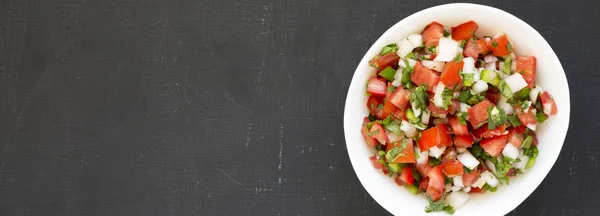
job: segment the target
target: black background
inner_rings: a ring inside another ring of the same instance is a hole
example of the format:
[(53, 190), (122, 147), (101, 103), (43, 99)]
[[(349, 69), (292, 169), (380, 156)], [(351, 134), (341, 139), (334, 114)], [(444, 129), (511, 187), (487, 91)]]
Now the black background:
[[(371, 44), (389, 27), (410, 14), (448, 1), (364, 1), (206, 0), (167, 1), (121, 0), (1, 0), (0, 8), (0, 215), (389, 215), (370, 197), (359, 183), (349, 163), (343, 136), (342, 119), (346, 94), (354, 69)], [(594, 215), (600, 203), (600, 155), (598, 101), (599, 82), (600, 16), (590, 1), (501, 0), (480, 2), (508, 11), (532, 25), (547, 39), (561, 60), (569, 80), (572, 108), (570, 129), (560, 157), (546, 179), (511, 215)]]

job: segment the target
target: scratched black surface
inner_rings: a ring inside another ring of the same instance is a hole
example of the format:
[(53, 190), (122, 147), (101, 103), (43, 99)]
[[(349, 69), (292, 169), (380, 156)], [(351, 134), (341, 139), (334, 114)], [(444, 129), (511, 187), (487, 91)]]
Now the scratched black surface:
[[(366, 50), (388, 27), (412, 13), (444, 2), (424, 1), (315, 1), (261, 1), (203, 0), (199, 1), (89, 0), (2, 0), (0, 6), (0, 215), (388, 215), (360, 185), (349, 163), (343, 137), (342, 118), (346, 92), (356, 65)], [(598, 87), (599, 80), (600, 17), (589, 1), (482, 1), (507, 11), (527, 21), (548, 40), (561, 60), (569, 79), (573, 109), (569, 134), (557, 163), (540, 187), (510, 215), (593, 215), (600, 202), (600, 142), (595, 137), (600, 131)]]

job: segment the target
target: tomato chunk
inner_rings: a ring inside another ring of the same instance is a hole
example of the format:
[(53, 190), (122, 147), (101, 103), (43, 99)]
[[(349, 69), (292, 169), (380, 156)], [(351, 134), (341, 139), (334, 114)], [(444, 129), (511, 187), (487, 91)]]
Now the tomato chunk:
[(427, 162), (422, 164), (416, 164), (416, 170), (422, 175), (420, 176), (426, 177), (428, 175), (429, 171), (429, 170), (433, 167), (428, 164), (429, 157), (427, 157)]
[[(442, 107), (437, 107), (434, 103), (430, 102), (428, 105), (428, 110), (435, 116), (440, 116), (447, 115), (448, 113), (448, 111), (443, 109)], [(428, 97), (431, 98), (433, 98), (433, 96)]]
[(410, 75), (412, 83), (413, 82), (419, 86), (423, 84), (426, 84), (429, 92), (433, 92), (434, 89), (437, 85), (440, 79), (438, 75), (432, 70), (424, 66), (419, 62), (417, 62), (414, 67), (414, 72)]
[(501, 94), (498, 89), (494, 88), (489, 88), (486, 92), (486, 99), (490, 100), (491, 103), (497, 104), (499, 101), (501, 97)]
[(434, 46), (436, 46), (439, 44), (439, 40), (444, 34), (444, 29), (442, 24), (436, 22), (432, 22), (424, 28), (424, 29), (421, 33), (423, 41), (424, 41), (427, 48)]
[(368, 146), (373, 147), (374, 147), (378, 144), (376, 139), (371, 137), (368, 135), (368, 131), (369, 131), (366, 125), (363, 125), (361, 131), (362, 135), (366, 142)]
[(465, 172), (462, 177), (463, 183), (464, 187), (471, 186), (474, 181), (479, 177), (480, 171), (478, 167), (477, 167), (469, 173), (467, 173)]
[(378, 70), (378, 71), (384, 69), (389, 66), (395, 69), (397, 69), (397, 64), (400, 58), (395, 52), (392, 52), (382, 56), (377, 56), (373, 59), (369, 63)]
[(474, 137), (479, 139), (482, 138), (490, 138), (506, 134), (506, 130), (508, 126), (509, 125), (500, 125), (494, 128), (495, 129), (490, 129), (488, 128), (488, 124), (487, 123), (478, 128), (473, 130), (472, 133)]
[(485, 54), (491, 51), (490, 43), (483, 38), (475, 41), (476, 44), (478, 48), (479, 54)]
[(528, 84), (529, 89), (534, 87), (536, 72), (536, 58), (533, 56), (520, 56), (518, 57), (517, 58), (516, 67), (516, 71), (521, 73), (523, 77)]
[(449, 177), (453, 177), (458, 176), (463, 174), (463, 166), (461, 162), (456, 159), (452, 159), (452, 160), (443, 161), (441, 165), (444, 173)]
[(378, 155), (375, 155), (370, 157), (370, 160), (375, 169), (381, 169), (383, 168), (383, 164), (379, 162), (380, 158)]
[(388, 117), (391, 114), (397, 110), (396, 106), (393, 104), (388, 100), (384, 103), (384, 106), (382, 112), (382, 118), (384, 119)]
[(454, 138), (454, 146), (458, 148), (459, 147), (467, 148), (471, 147), (474, 143), (474, 141), (473, 137), (469, 134), (465, 135), (456, 135)]
[(508, 142), (514, 146), (518, 148), (521, 146), (524, 139), (523, 134), (519, 132), (515, 129), (514, 128), (509, 130), (509, 140)]
[(440, 128), (438, 130), (439, 143), (438, 144), (439, 147), (451, 147), (452, 145), (452, 139), (450, 131), (447, 125), (445, 124), (439, 124), (434, 127)]
[(382, 125), (378, 123), (374, 123), (369, 132), (370, 136), (374, 138), (380, 142), (380, 143), (385, 144), (387, 143), (387, 136), (385, 130)]
[(409, 167), (407, 166), (403, 168), (400, 174), (397, 178), (402, 184), (400, 185), (409, 184), (407, 185), (412, 185), (414, 184), (414, 180), (412, 172), (412, 169)]
[(475, 33), (478, 28), (478, 24), (476, 22), (472, 21), (468, 21), (459, 25), (456, 27), (452, 28), (452, 39), (455, 40), (464, 40), (469, 39), (474, 36)]
[(468, 114), (469, 120), (473, 128), (477, 128), (481, 126), (484, 122), (488, 120), (488, 108), (494, 106), (494, 104), (490, 102), (490, 101), (486, 99), (486, 100), (480, 102), (467, 110)]
[(497, 56), (504, 57), (508, 55), (512, 52), (512, 49), (508, 38), (506, 34), (502, 34), (496, 38), (492, 39), (490, 45), (491, 43), (491, 49), (494, 55)]
[(379, 105), (383, 103), (381, 99), (373, 96), (371, 96), (367, 101), (367, 106), (371, 114), (371, 115), (375, 116), (380, 119), (382, 119), (382, 110)]
[(449, 112), (452, 116), (453, 115), (460, 110), (460, 102), (456, 99), (454, 99), (453, 98), (452, 103), (448, 108), (448, 114)]
[[(413, 143), (412, 139), (408, 139), (407, 145), (405, 149), (395, 158), (393, 162), (396, 163), (414, 163), (416, 162), (415, 157)], [(401, 140), (397, 142), (393, 143), (393, 145), (388, 145), (386, 151), (390, 151), (391, 150), (395, 147), (400, 147), (401, 145)]]
[(515, 108), (515, 112), (522, 125), (526, 126), (527, 127), (535, 127), (537, 124), (537, 122), (535, 118), (535, 115), (531, 112), (532, 108), (530, 107), (528, 111), (529, 112), (525, 112), (518, 104)]
[(449, 119), (449, 123), (455, 135), (468, 135), (469, 133), (467, 125), (465, 123), (464, 125), (460, 123), (459, 119), (455, 116), (451, 116)]
[(372, 95), (375, 96), (381, 96), (381, 97), (386, 95), (386, 89), (387, 87), (386, 82), (384, 79), (375, 77), (371, 77), (367, 85), (367, 92)]
[(469, 39), (466, 44), (463, 52), (463, 56), (468, 57), (470, 57), (474, 59), (477, 59), (479, 54), (480, 53), (479, 48), (475, 40)]
[(422, 176), (426, 176), (422, 178), (419, 184), (419, 190), (421, 191), (425, 191), (427, 189), (429, 181), (429, 178), (425, 177), (428, 175), (423, 175), (422, 173)]
[(439, 124), (426, 130), (421, 133), (421, 137), (418, 141), (419, 149), (423, 151), (427, 150), (435, 146), (452, 146), (452, 139), (448, 129), (447, 125), (443, 124)]
[(402, 110), (406, 109), (406, 108), (409, 103), (411, 93), (410, 91), (405, 89), (401, 86), (400, 86), (396, 88), (394, 92), (390, 95), (388, 100), (398, 108)]
[(442, 167), (440, 166), (434, 166), (428, 173), (429, 182), (426, 190), (427, 194), (431, 197), (433, 201), (437, 201), (438, 200), (442, 197), (444, 188), (444, 177), (442, 171)]
[(440, 81), (447, 87), (451, 89), (458, 83), (461, 79), (459, 75), (459, 70), (462, 70), (464, 63), (462, 61), (458, 63), (454, 62), (455, 61), (451, 61), (446, 63), (443, 69), (441, 74)]
[(557, 106), (554, 100), (547, 91), (545, 91), (541, 94), (540, 98), (541, 98), (543, 108), (543, 112), (547, 115), (553, 115), (557, 114)]
[(509, 137), (507, 136), (509, 135), (501, 135), (503, 136), (499, 136), (492, 138), (485, 139), (480, 142), (481, 147), (491, 156), (495, 157), (499, 155), (502, 151), (508, 142)]

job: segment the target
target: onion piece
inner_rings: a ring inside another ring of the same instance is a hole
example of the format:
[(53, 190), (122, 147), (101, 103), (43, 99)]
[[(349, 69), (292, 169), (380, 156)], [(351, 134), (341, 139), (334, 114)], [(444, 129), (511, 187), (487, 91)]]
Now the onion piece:
[(482, 188), (485, 184), (486, 183), (485, 179), (480, 176), (480, 177), (471, 184), (471, 188), (472, 187)]
[(529, 96), (532, 102), (534, 103), (536, 102), (538, 97), (543, 90), (542, 89), (540, 86), (535, 86), (535, 88), (533, 88), (530, 92)]
[(453, 184), (462, 188), (463, 187), (464, 187), (462, 175), (458, 176), (457, 176), (453, 178)]
[(423, 164), (428, 163), (429, 156), (429, 151), (427, 150), (421, 152), (418, 146), (416, 144), (415, 148), (418, 155), (418, 159), (416, 160), (417, 164)]
[(468, 58), (463, 58), (463, 62), (464, 62), (462, 73), (465, 74), (473, 74), (475, 69), (474, 63), (475, 63), (474, 59), (471, 57), (466, 57)]
[(494, 164), (489, 160), (485, 160), (485, 164), (488, 170), (495, 174), (496, 173), (496, 169)]
[(502, 95), (501, 96), (500, 100), (499, 100), (497, 105), (500, 109), (504, 110), (507, 115), (510, 115), (514, 113), (514, 109), (512, 105), (510, 105), (507, 101), (508, 99)]
[(399, 136), (398, 136), (394, 133), (390, 131), (387, 131), (386, 129), (386, 134), (389, 142), (392, 143), (399, 141), (403, 138)]
[(438, 61), (422, 60), (421, 63), (424, 66), (430, 69), (440, 72), (442, 72), (443, 66), (444, 66), (444, 62)]
[(467, 112), (470, 107), (471, 109), (471, 106), (467, 104), (461, 102), (460, 105), (460, 111), (463, 112)]
[(466, 167), (472, 170), (476, 168), (480, 163), (469, 151), (465, 151), (457, 156), (457, 159)]
[(519, 149), (512, 144), (510, 143), (508, 143), (504, 148), (502, 152), (502, 156), (503, 154), (504, 156), (512, 159), (516, 159), (518, 157), (519, 153)]
[(426, 111), (424, 111), (421, 117), (421, 122), (426, 125), (430, 124), (429, 123), (430, 118), (431, 114), (427, 109)]
[(440, 82), (436, 87), (434, 91), (435, 92), (434, 94), (433, 101), (435, 105), (435, 106), (439, 107), (443, 107), (443, 101), (442, 94), (445, 88), (445, 86)]
[(504, 79), (505, 82), (512, 92), (513, 93), (514, 93), (524, 88), (528, 85), (520, 73), (515, 73), (511, 75)]
[(498, 186), (499, 182), (497, 178), (490, 172), (488, 171), (483, 171), (485, 172), (481, 173), (481, 178), (483, 178), (490, 187), (494, 187)]
[(396, 54), (402, 58), (403, 58), (410, 53), (411, 53), (415, 46), (408, 41), (408, 39), (403, 39), (397, 43), (398, 50)]
[(468, 200), (470, 196), (466, 193), (458, 191), (454, 192), (453, 192), (445, 198), (448, 204), (456, 209), (457, 209), (464, 205)]
[(453, 60), (459, 52), (460, 51), (460, 47), (458, 43), (458, 42), (448, 38), (440, 38), (439, 40), (439, 44), (437, 48), (437, 53), (436, 57), (433, 61), (439, 61), (448, 62)]
[(494, 63), (498, 61), (497, 56), (496, 58), (493, 54), (489, 54), (485, 56), (484, 57), (484, 61), (485, 63), (489, 63), (494, 62)]
[(423, 44), (422, 39), (422, 38), (421, 34), (411, 34), (407, 37), (408, 41), (413, 45), (411, 46), (417, 47), (421, 46)]
[[(488, 85), (485, 81), (481, 80), (478, 80), (473, 86), (471, 90), (472, 93), (477, 94), (481, 93), (482, 92), (487, 91), (488, 87)], [(434, 98), (434, 103), (435, 101), (435, 96)]]
[(416, 132), (416, 128), (411, 124), (408, 122), (404, 120), (402, 120), (400, 128), (403, 131), (407, 137), (412, 137), (414, 136)]
[(429, 149), (429, 154), (431, 157), (438, 158), (442, 155), (446, 148), (446, 147), (439, 148), (436, 146), (433, 147)]
[(455, 185), (454, 184), (451, 188), (451, 191), (454, 192), (460, 191), (462, 188), (462, 187)]
[(470, 192), (471, 188), (470, 186), (467, 186), (463, 188), (463, 192), (467, 193)]

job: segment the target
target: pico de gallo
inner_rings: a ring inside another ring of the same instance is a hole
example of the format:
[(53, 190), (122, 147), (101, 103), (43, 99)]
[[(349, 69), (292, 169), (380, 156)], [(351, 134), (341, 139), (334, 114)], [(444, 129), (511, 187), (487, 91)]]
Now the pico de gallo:
[(517, 55), (517, 48), (513, 47), (508, 34), (499, 34), (494, 36), (477, 37), (478, 24), (472, 20), (451, 28), (449, 32), (439, 22), (433, 22), (426, 26), (420, 34), (412, 34), (396, 43), (388, 44), (369, 62), (376, 72), (366, 83), (367, 107), (370, 113), (363, 121), (362, 134), (368, 146), (376, 152), (370, 159), (374, 167), (393, 178), (398, 185), (405, 187), (414, 194), (424, 193), (430, 204), (425, 208), (425, 212), (444, 211), (452, 214), (468, 200), (471, 193), (495, 192), (500, 184), (508, 184), (511, 177), (524, 173), (535, 164), (538, 153), (536, 131), (537, 125), (544, 122), (548, 117), (557, 114), (557, 106), (551, 95), (536, 84), (536, 56)]

